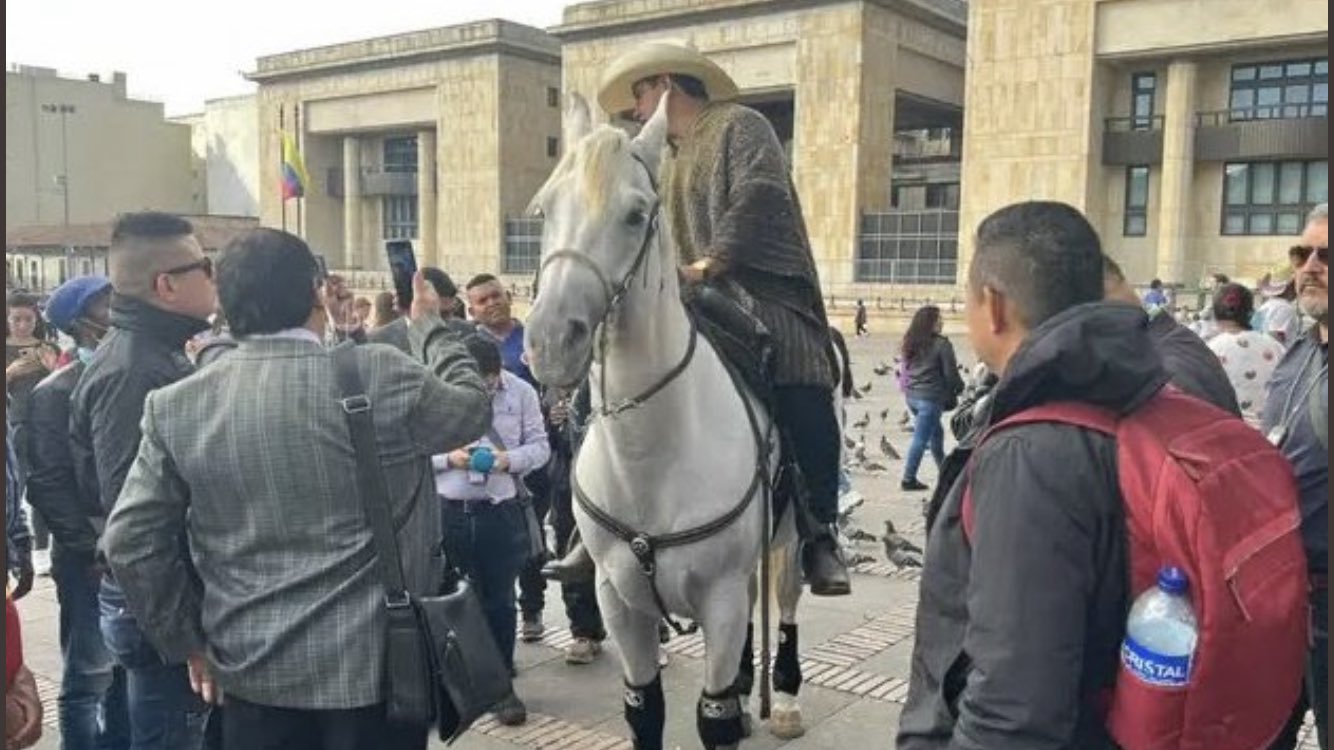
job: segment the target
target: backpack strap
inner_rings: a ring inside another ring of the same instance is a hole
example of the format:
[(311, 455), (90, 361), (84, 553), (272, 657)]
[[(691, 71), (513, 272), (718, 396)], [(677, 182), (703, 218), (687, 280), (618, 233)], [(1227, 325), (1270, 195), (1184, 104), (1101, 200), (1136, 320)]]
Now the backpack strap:
[(997, 433), (1018, 426), (1040, 423), (1051, 423), (1066, 424), (1109, 435), (1115, 435), (1121, 416), (1107, 409), (1080, 402), (1067, 401), (1043, 404), (1014, 414), (987, 429), (978, 441), (966, 468), (966, 483), (962, 502), (961, 517), (965, 540), (972, 541), (975, 511), (971, 491), (971, 479), (973, 463), (982, 445)]

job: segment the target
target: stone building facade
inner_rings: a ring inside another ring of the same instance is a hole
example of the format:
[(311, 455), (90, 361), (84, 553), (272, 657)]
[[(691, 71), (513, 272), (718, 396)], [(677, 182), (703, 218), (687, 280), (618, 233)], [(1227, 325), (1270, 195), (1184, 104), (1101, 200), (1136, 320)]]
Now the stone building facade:
[(1328, 6), (1320, 0), (1208, 0), (970, 0), (969, 9), (967, 100), (964, 129), (961, 261), (972, 251), (971, 231), (990, 211), (1015, 200), (1045, 198), (1066, 201), (1088, 213), (1110, 251), (1136, 283), (1156, 279), (1192, 287), (1212, 272), (1253, 280), (1284, 256), (1308, 209), (1327, 197)]
[[(248, 78), (258, 82), (260, 216), (264, 224), (298, 231), (338, 269), (384, 269), (383, 241), (390, 239), (413, 239), (421, 263), (441, 265), (457, 275), (497, 270), (506, 217), (519, 216), (557, 161), (560, 129), (560, 54), (558, 41), (540, 30), (504, 21), (486, 21), (263, 57)], [(281, 148), (280, 129), (296, 136), (311, 179), (304, 198), (283, 201), (280, 192)]]

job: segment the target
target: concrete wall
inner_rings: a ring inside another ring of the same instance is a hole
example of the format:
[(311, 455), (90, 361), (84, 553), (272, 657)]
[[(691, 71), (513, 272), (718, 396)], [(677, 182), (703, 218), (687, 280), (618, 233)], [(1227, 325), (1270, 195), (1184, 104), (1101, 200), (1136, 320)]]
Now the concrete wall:
[(206, 150), (208, 213), (222, 215), (259, 216), (259, 127), (256, 98), (252, 95), (207, 101), (204, 116), (204, 128), (207, 135)]
[(64, 197), (56, 180), (62, 169), (62, 116), (42, 111), (41, 106), (48, 103), (71, 104), (77, 111), (66, 116), (69, 186), (69, 218), (71, 223), (103, 222), (120, 212), (150, 208), (183, 213), (204, 213), (206, 198), (193, 163), (190, 125), (165, 121), (162, 104), (127, 99), (123, 73), (107, 83), (63, 78), (46, 69), (32, 69), (29, 73), (7, 72), (5, 78), (6, 110), (6, 225), (59, 224), (64, 220)]
[(1101, 56), (1182, 54), (1240, 48), (1273, 41), (1290, 43), (1302, 40), (1317, 40), (1328, 35), (1328, 5), (1317, 0), (1208, 0), (1096, 0), (1096, 53)]

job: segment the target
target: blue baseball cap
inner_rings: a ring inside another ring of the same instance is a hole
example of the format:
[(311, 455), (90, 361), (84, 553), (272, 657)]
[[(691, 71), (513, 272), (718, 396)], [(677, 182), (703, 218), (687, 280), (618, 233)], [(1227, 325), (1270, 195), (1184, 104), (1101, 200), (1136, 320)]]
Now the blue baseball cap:
[(111, 288), (111, 280), (101, 276), (83, 276), (68, 281), (60, 286), (50, 295), (45, 308), (45, 316), (48, 322), (59, 330), (70, 333), (75, 321), (81, 317), (90, 301)]

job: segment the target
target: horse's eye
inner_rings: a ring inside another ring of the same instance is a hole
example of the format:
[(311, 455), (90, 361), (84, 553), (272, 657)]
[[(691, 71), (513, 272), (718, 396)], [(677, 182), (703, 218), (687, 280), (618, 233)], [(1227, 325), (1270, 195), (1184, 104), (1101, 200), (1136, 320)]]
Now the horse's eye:
[(646, 215), (642, 210), (636, 209), (629, 213), (626, 219), (627, 224), (632, 227), (637, 227), (643, 224), (646, 219)]

